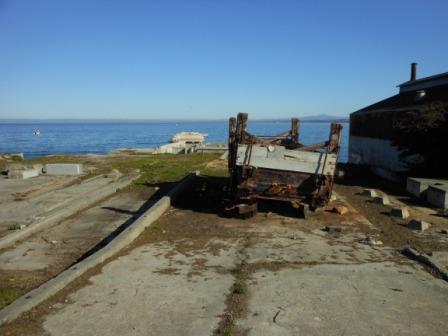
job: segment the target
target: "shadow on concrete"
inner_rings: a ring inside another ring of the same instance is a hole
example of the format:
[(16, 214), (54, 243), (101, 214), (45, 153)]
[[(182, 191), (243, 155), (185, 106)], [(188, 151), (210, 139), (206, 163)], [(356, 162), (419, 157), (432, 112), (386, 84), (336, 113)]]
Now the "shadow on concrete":
[(344, 178), (336, 178), (336, 183), (341, 185), (354, 186), (358, 186), (362, 188), (377, 189), (383, 190), (387, 193), (396, 197), (408, 196), (406, 193), (406, 181), (396, 182), (390, 181), (380, 177), (376, 175), (370, 171), (369, 167), (364, 166), (360, 166), (349, 164), (338, 163), (338, 169), (344, 171)]
[(380, 190), (394, 197), (409, 206), (419, 206), (433, 208), (426, 200), (413, 197), (406, 192), (406, 180), (396, 182), (387, 180), (376, 175), (367, 167), (348, 164), (338, 164), (338, 168), (345, 172), (344, 178), (336, 178), (336, 184), (348, 186), (357, 186), (362, 188), (366, 188)]
[(136, 220), (152, 206), (162, 197), (166, 195), (168, 191), (175, 186), (178, 182), (169, 182), (165, 183), (152, 184), (146, 183), (145, 185), (150, 187), (157, 188), (157, 189), (144, 204), (141, 205), (140, 208), (135, 211), (131, 211), (112, 207), (103, 207), (101, 208), (120, 213), (132, 215), (132, 216), (124, 222), (112, 232), (102, 240), (86, 252), (71, 265), (71, 266), (85, 259), (100, 250), (107, 245), (116, 237), (128, 227), (133, 224)]
[(104, 206), (106, 207), (101, 207), (101, 209), (108, 210), (119, 213), (123, 214), (134, 215), (136, 214), (136, 211), (132, 211), (124, 209), (119, 209), (119, 208)]
[[(183, 192), (178, 198), (174, 205), (175, 207), (186, 210), (190, 210), (195, 212), (215, 214), (221, 217), (232, 217), (233, 215), (225, 210), (231, 203), (227, 192), (228, 178), (226, 177), (207, 176), (201, 175), (196, 178), (191, 187)], [(258, 200), (258, 212), (263, 213), (268, 213), (270, 212), (285, 216), (294, 217), (298, 217), (300, 212), (296, 209), (288, 202), (265, 200)]]

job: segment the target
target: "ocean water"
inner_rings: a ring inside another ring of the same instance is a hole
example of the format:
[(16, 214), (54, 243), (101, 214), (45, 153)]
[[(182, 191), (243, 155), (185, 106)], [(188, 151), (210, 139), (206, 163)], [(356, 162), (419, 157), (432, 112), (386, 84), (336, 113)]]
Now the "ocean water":
[[(174, 134), (183, 131), (195, 131), (208, 134), (206, 142), (227, 142), (228, 130), (228, 121), (217, 121), (203, 122), (125, 122), (121, 123), (115, 122), (83, 122), (61, 123), (45, 122), (33, 123), (0, 123), (0, 153), (23, 152), (26, 158), (55, 154), (83, 154), (92, 153), (99, 154), (106, 153), (114, 149), (126, 147), (135, 148), (154, 147), (168, 143)], [(304, 144), (311, 144), (320, 142), (328, 139), (330, 123), (309, 123), (301, 123), (300, 130), (300, 142)], [(274, 135), (290, 129), (290, 122), (279, 122), (249, 121), (248, 131), (260, 135)], [(339, 162), (346, 162), (348, 151), (348, 123), (344, 123)], [(35, 128), (41, 131), (40, 136), (34, 135)]]

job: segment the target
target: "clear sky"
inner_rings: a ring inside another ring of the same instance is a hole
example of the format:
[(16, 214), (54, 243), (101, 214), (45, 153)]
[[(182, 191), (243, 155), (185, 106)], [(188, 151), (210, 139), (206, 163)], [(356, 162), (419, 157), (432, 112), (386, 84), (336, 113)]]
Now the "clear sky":
[(396, 85), (409, 79), (409, 62), (419, 62), (418, 77), (448, 71), (448, 1), (394, 1), (344, 1), (178, 0), (143, 1), (49, 0), (0, 0), (0, 118), (207, 118), (211, 119), (226, 118), (240, 111), (247, 111), (251, 118), (289, 117), (322, 114), (345, 116), (353, 111), (396, 93)]

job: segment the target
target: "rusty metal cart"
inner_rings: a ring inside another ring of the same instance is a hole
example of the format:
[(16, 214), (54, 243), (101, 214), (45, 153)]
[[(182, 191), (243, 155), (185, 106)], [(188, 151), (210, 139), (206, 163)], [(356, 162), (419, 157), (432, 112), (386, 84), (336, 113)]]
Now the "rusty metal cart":
[(256, 136), (246, 131), (248, 115), (240, 112), (236, 118), (229, 118), (229, 146), (228, 165), (230, 177), (229, 193), (239, 214), (255, 213), (257, 208), (256, 199), (263, 199), (285, 201), (298, 204), (301, 212), (304, 216), (308, 209), (313, 209), (326, 205), (330, 199), (332, 191), (336, 166), (340, 145), (342, 126), (336, 123), (331, 124), (329, 139), (320, 143), (305, 146), (299, 142), (299, 119), (293, 118), (291, 122), (291, 129), (275, 136)]

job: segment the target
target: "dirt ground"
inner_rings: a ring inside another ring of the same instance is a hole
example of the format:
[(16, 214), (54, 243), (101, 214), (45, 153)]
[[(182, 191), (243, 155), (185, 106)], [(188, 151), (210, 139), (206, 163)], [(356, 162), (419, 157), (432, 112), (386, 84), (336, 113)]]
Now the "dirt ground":
[[(409, 244), (420, 249), (446, 251), (446, 240), (437, 231), (443, 221), (432, 227), (428, 233), (419, 234), (404, 227), (387, 215), (387, 211), (359, 194), (361, 187), (340, 184), (336, 188), (339, 199), (306, 220), (297, 218), (293, 209), (285, 204), (259, 203), (261, 210), (257, 216), (248, 220), (229, 218), (222, 212), (222, 192), (225, 179), (217, 177), (201, 177), (168, 213), (150, 227), (132, 244), (112, 258), (83, 276), (52, 298), (13, 322), (0, 328), (2, 335), (278, 335), (445, 335), (448, 328), (448, 284), (429, 273), (419, 264), (403, 256), (398, 249)], [(335, 204), (348, 206), (349, 213), (341, 216), (331, 211)], [(368, 235), (382, 241), (383, 245), (373, 246), (361, 242)], [(323, 226), (344, 226), (344, 232), (324, 232)], [(440, 238), (437, 242), (431, 242), (431, 234)]]
[[(448, 217), (440, 216), (439, 210), (430, 208), (426, 203), (416, 200), (405, 193), (405, 186), (401, 183), (391, 183), (377, 177), (367, 172), (364, 172), (365, 176), (355, 176), (340, 180), (335, 186), (335, 191), (342, 196), (377, 228), (380, 239), (388, 245), (394, 248), (401, 249), (408, 246), (424, 253), (430, 253), (436, 251), (448, 251), (448, 236), (441, 233), (442, 229), (448, 229)], [(392, 203), (388, 205), (375, 204), (370, 198), (362, 195), (362, 191), (366, 188), (374, 189), (380, 195), (387, 195)], [(409, 229), (407, 225), (411, 219), (421, 219), (431, 224), (430, 229), (421, 233)], [(406, 207), (409, 211), (411, 217), (404, 219), (391, 216), (389, 211), (394, 207)]]

